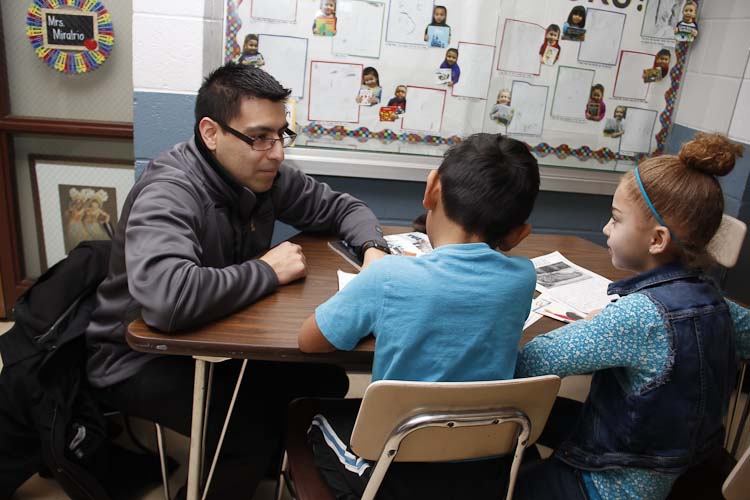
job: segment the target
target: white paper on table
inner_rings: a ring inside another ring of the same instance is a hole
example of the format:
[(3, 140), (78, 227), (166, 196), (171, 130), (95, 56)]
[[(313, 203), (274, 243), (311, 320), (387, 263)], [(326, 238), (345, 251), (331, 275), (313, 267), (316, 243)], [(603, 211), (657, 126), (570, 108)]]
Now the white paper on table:
[(641, 36), (651, 38), (659, 38), (674, 45), (674, 26), (682, 20), (682, 10), (686, 0), (648, 0), (643, 17), (643, 22), (641, 32)]
[(545, 28), (537, 24), (511, 19), (506, 19), (504, 26), (497, 69), (503, 71), (540, 75), (540, 68), (539, 49), (544, 42)]
[(617, 64), (618, 55), (627, 16), (623, 13), (607, 11), (593, 8), (588, 8), (586, 12), (586, 24), (587, 28), (585, 40), (579, 44), (578, 62), (589, 62), (609, 65), (613, 66)]
[(523, 329), (524, 330), (538, 321), (543, 317), (542, 315), (531, 311), (524, 324)]
[(607, 288), (611, 281), (571, 262), (558, 252), (554, 252), (546, 255), (531, 259), (537, 271), (537, 281), (536, 290), (585, 314), (604, 307), (619, 296), (615, 295), (607, 295)]
[(545, 86), (535, 85), (522, 81), (514, 81), (512, 85), (512, 107), (514, 110), (513, 118), (508, 127), (508, 134), (541, 135), (543, 130), (546, 107), (549, 87)]
[(263, 56), (265, 63), (262, 69), (278, 80), (284, 88), (292, 88), (292, 97), (300, 98), (304, 97), (305, 83), (305, 75), (307, 63), (308, 40), (303, 38), (261, 34), (258, 41), (259, 51)]
[(251, 7), (251, 17), (255, 18), (291, 22), (296, 21), (297, 0), (252, 0)]
[(332, 53), (375, 58), (380, 56), (381, 39), (385, 7), (385, 3), (381, 1), (367, 0), (338, 0), (337, 7), (337, 14), (336, 35), (333, 39)]
[(651, 151), (651, 144), (654, 137), (654, 128), (658, 112), (654, 110), (628, 107), (627, 112), (626, 125), (624, 128), (624, 133), (621, 137), (619, 151), (623, 153), (647, 153)]
[(556, 118), (563, 118), (584, 119), (586, 108), (590, 95), (594, 77), (596, 71), (593, 70), (563, 66), (558, 67), (558, 75), (552, 107), (551, 115)]
[(351, 273), (345, 272), (341, 270), (337, 270), (338, 283), (338, 287), (339, 291), (346, 287), (357, 275), (356, 273)]
[(312, 61), (311, 66), (309, 106), (308, 120), (314, 121), (359, 122), (359, 106), (356, 100), (361, 86), (362, 74), (362, 65), (358, 64)]
[(549, 317), (553, 319), (567, 323), (571, 323), (585, 318), (587, 314), (557, 300), (548, 294), (542, 294), (532, 301), (532, 312)]
[(460, 63), (461, 73), (463, 77), (453, 86), (452, 95), (457, 96), (483, 99), (487, 98), (492, 70), (492, 66), (494, 58), (494, 46), (481, 44), (462, 42), (458, 42), (458, 49), (460, 56)]
[(443, 89), (407, 86), (408, 106), (408, 111), (404, 116), (402, 123), (403, 129), (431, 132), (440, 132), (446, 96), (446, 91)]
[(643, 81), (643, 70), (652, 67), (655, 55), (646, 53), (629, 51), (625, 50), (621, 52), (614, 89), (613, 90), (613, 97), (646, 100), (650, 84)]
[(424, 36), (425, 28), (432, 22), (433, 7), (434, 3), (433, 0), (391, 0), (386, 32), (386, 42), (395, 43), (425, 46)]

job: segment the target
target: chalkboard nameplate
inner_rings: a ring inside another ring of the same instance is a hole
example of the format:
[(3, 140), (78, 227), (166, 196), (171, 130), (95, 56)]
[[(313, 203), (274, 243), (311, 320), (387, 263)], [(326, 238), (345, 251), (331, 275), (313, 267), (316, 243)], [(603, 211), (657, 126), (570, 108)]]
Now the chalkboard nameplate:
[(96, 12), (92, 12), (52, 9), (42, 9), (42, 26), (45, 47), (66, 50), (93, 50), (97, 48), (97, 39), (98, 33)]

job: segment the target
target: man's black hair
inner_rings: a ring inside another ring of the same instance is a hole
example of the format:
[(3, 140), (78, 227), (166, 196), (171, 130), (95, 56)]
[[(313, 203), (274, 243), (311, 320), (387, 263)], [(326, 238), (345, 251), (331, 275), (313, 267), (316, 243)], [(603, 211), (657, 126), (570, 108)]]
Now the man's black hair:
[(275, 102), (283, 102), (290, 94), (292, 90), (283, 88), (281, 84), (272, 76), (261, 69), (238, 63), (230, 62), (212, 72), (204, 81), (198, 93), (195, 108), (196, 124), (204, 117), (208, 117), (216, 121), (227, 123), (240, 114), (241, 101), (246, 98), (266, 99)]
[(461, 226), (469, 233), (481, 236), (487, 244), (494, 248), (498, 247), (509, 232), (525, 223), (533, 208), (540, 187), (540, 176), (537, 161), (522, 142), (497, 134), (479, 133), (471, 136), (448, 150), (438, 171), (442, 189), (442, 199), (446, 216)]

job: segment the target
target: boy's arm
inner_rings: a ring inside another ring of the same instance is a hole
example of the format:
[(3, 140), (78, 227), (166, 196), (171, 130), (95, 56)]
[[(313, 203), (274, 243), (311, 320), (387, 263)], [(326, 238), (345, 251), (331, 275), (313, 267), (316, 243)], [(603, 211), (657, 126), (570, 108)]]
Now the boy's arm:
[(335, 350), (353, 350), (360, 341), (376, 329), (383, 305), (383, 275), (386, 270), (385, 259), (380, 259), (361, 271), (347, 286), (324, 303), (317, 307), (314, 314), (305, 321), (298, 332), (298, 341), (300, 349), (305, 352), (329, 352)]
[(298, 334), (298, 343), (301, 351), (311, 353), (319, 353), (336, 351), (336, 347), (331, 344), (325, 337), (319, 328), (314, 314), (311, 314), (303, 324)]

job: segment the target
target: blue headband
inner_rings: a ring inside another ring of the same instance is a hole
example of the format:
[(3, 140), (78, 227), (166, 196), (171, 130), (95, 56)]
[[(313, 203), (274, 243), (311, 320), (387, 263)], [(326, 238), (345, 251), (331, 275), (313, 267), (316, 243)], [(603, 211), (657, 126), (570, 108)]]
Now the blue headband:
[(646, 191), (641, 179), (638, 168), (637, 166), (634, 171), (635, 178), (639, 187), (641, 193), (649, 209), (656, 220), (660, 224), (668, 229), (673, 239), (678, 240), (676, 236), (669, 227), (659, 214), (650, 199)]

